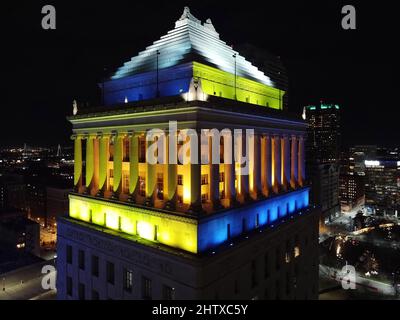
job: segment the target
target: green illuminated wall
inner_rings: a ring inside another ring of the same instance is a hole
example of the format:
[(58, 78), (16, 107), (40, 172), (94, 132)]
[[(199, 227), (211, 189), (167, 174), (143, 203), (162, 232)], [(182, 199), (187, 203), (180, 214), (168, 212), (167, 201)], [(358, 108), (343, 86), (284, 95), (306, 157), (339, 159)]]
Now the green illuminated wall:
[[(261, 83), (238, 76), (236, 78), (236, 90), (237, 100), (244, 102), (255, 104), (263, 106), (268, 106), (275, 109), (282, 109), (282, 100), (285, 93), (284, 91), (265, 85)], [(193, 62), (193, 77), (197, 77), (201, 78), (201, 83), (203, 91), (208, 94), (230, 99), (234, 99), (235, 95), (235, 75), (224, 71), (195, 62)]]
[[(147, 240), (154, 241), (173, 247), (188, 251), (193, 253), (197, 253), (197, 225), (194, 220), (187, 218), (182, 218), (149, 210), (129, 206), (105, 201), (87, 198), (74, 195), (70, 195), (70, 217), (133, 235), (137, 235)], [(157, 228), (157, 239), (155, 239), (155, 234)]]

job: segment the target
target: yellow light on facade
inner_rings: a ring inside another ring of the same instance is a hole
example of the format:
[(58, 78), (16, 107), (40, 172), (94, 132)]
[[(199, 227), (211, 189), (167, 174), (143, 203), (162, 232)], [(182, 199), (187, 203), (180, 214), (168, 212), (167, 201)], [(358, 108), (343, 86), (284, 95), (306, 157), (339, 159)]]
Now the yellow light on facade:
[(106, 215), (106, 227), (111, 228), (109, 229), (119, 230), (119, 217), (117, 213), (113, 212), (107, 212)]
[(137, 234), (141, 237), (145, 239), (152, 240), (154, 240), (154, 227), (150, 224), (146, 222), (142, 221), (139, 221), (137, 224)]
[(191, 201), (191, 195), (190, 186), (186, 185), (183, 188), (183, 199), (184, 203), (190, 203)]

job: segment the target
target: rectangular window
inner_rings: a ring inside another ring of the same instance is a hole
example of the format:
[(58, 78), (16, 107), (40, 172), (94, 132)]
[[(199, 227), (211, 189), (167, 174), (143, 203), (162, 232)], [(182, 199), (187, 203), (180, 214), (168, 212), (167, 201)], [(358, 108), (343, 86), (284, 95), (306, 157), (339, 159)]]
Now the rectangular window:
[(245, 233), (247, 230), (247, 225), (246, 220), (244, 217), (242, 220), (242, 233)]
[(72, 246), (68, 245), (67, 244), (66, 250), (67, 258), (67, 262), (68, 264), (72, 264)]
[(256, 285), (257, 287), (257, 273), (256, 264), (256, 260), (252, 260), (251, 267), (251, 284), (253, 289)]
[(84, 270), (85, 268), (85, 255), (83, 250), (79, 250), (78, 253), (78, 261), (79, 269)]
[(163, 285), (163, 299), (166, 300), (175, 300), (175, 289), (165, 285)]
[(145, 277), (142, 277), (142, 298), (146, 300), (151, 300), (152, 298), (152, 285), (151, 280)]
[(71, 277), (67, 277), (66, 286), (67, 294), (68, 296), (72, 296), (73, 286), (72, 279)]
[(133, 274), (132, 270), (126, 269), (124, 268), (123, 278), (124, 280), (124, 290), (128, 292), (132, 292), (133, 282)]
[(177, 178), (177, 184), (179, 185), (183, 185), (183, 175), (178, 175)]
[(202, 176), (201, 174), (201, 185), (207, 185), (208, 183), (208, 176), (207, 174), (203, 174)]
[(157, 176), (157, 197), (159, 200), (163, 200), (164, 199), (163, 192), (164, 191), (163, 188), (164, 187), (163, 182), (163, 173), (158, 173)]
[(98, 277), (99, 275), (99, 257), (93, 255), (92, 258), (91, 264), (92, 272), (92, 276)]
[(145, 178), (143, 176), (139, 176), (139, 195), (143, 197), (145, 196), (145, 189), (146, 187), (145, 182)]
[(129, 192), (129, 173), (127, 171), (123, 171), (123, 192), (124, 194), (128, 194)]
[(280, 253), (280, 249), (278, 246), (276, 249), (275, 258), (276, 266), (276, 270), (280, 270), (281, 264), (280, 258), (281, 260)]
[(269, 265), (269, 258), (268, 253), (265, 253), (264, 258), (264, 274), (265, 278), (268, 278), (270, 274)]
[(144, 163), (146, 162), (146, 142), (144, 138), (142, 137), (140, 137), (139, 144), (139, 162)]
[(125, 139), (123, 142), (123, 161), (125, 162), (129, 162), (129, 151), (130, 147), (129, 149), (130, 144), (128, 139)]
[(180, 204), (184, 203), (183, 202), (183, 197), (180, 195), (178, 195), (177, 198), (177, 202)]
[(110, 178), (114, 178), (114, 171), (115, 170), (111, 169), (109, 171), (109, 176)]
[(225, 182), (225, 176), (224, 172), (220, 172), (219, 177), (219, 181), (221, 182)]
[(107, 261), (106, 266), (107, 282), (111, 284), (114, 284), (115, 277), (114, 270), (114, 264), (110, 262)]
[(94, 290), (92, 290), (92, 300), (99, 300), (99, 295), (98, 291)]
[(258, 228), (259, 228), (259, 215), (257, 212), (256, 216), (255, 227)]
[(208, 201), (208, 194), (206, 193), (202, 194), (201, 195), (201, 199), (202, 203), (204, 203)]
[(79, 300), (85, 300), (85, 285), (81, 283), (79, 283), (78, 290), (78, 296)]
[(230, 224), (227, 224), (227, 240), (230, 240), (231, 236)]

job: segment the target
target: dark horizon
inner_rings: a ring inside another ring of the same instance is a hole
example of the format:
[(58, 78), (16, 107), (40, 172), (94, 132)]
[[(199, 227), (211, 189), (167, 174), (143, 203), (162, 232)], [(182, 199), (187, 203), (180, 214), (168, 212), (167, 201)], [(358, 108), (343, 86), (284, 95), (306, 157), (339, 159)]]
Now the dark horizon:
[[(303, 106), (322, 100), (339, 104), (341, 108), (342, 144), (346, 147), (356, 144), (375, 144), (379, 146), (399, 146), (395, 132), (397, 121), (394, 107), (395, 97), (394, 75), (395, 45), (394, 10), (388, 6), (381, 5), (383, 12), (378, 13), (373, 4), (337, 1), (326, 4), (309, 2), (283, 3), (269, 3), (267, 8), (263, 9), (255, 4), (244, 7), (234, 3), (225, 4), (205, 1), (193, 4), (189, 2), (161, 2), (155, 7), (153, 3), (129, 4), (117, 2), (111, 7), (98, 2), (72, 3), (51, 2), (57, 9), (57, 30), (42, 30), (40, 25), (42, 16), (41, 7), (46, 3), (40, 1), (34, 4), (5, 5), (5, 22), (13, 28), (3, 28), (4, 49), (6, 65), (3, 70), (3, 123), (0, 127), (1, 146), (32, 145), (49, 146), (66, 145), (72, 130), (65, 117), (72, 114), (72, 99), (95, 106), (100, 103), (100, 92), (98, 85), (106, 68), (108, 74), (171, 29), (181, 14), (185, 5), (189, 6), (194, 15), (202, 20), (211, 18), (220, 38), (233, 46), (244, 43), (249, 43), (280, 56), (288, 70), (290, 87), (289, 111), (300, 114)], [(346, 31), (341, 28), (341, 7), (346, 4), (353, 4), (357, 11), (357, 30)]]

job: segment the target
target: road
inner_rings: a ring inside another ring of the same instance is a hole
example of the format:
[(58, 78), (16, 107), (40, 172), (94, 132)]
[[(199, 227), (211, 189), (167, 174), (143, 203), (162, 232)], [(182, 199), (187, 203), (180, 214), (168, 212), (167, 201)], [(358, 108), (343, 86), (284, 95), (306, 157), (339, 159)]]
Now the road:
[[(42, 288), (42, 281), (44, 274), (42, 274), (42, 269), (44, 265), (50, 265), (54, 266), (54, 260), (47, 261), (44, 261), (36, 264), (21, 268), (0, 276), (0, 300), (26, 300), (30, 299), (39, 300), (45, 300), (55, 298), (55, 290), (47, 290)], [(55, 270), (48, 275), (55, 277)]]

